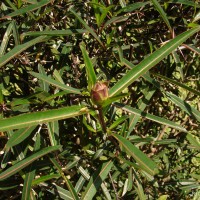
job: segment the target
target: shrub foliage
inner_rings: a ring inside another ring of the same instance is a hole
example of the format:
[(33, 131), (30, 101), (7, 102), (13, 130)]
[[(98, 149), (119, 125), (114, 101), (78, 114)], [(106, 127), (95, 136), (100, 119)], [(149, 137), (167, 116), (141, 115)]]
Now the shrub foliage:
[(153, 199), (165, 200), (170, 199), (192, 199), (196, 200), (200, 198), (200, 175), (199, 171), (200, 157), (199, 123), (200, 119), (199, 104), (199, 82), (200, 28), (198, 24), (200, 17), (200, 6), (197, 1), (181, 0), (164, 1), (156, 0), (147, 1), (111, 0), (88, 0), (84, 1), (56, 0), (5, 0), (0, 3), (0, 134), (0, 160), (1, 164), (0, 173), (0, 199), (81, 199), (85, 200), (94, 199)]

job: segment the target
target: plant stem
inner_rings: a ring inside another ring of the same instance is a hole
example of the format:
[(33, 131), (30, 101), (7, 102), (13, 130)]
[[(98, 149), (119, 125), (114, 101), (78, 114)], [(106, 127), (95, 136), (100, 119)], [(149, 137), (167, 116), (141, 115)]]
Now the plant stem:
[(99, 118), (100, 123), (102, 127), (104, 133), (106, 133), (106, 124), (104, 119), (103, 110), (101, 106), (98, 106)]

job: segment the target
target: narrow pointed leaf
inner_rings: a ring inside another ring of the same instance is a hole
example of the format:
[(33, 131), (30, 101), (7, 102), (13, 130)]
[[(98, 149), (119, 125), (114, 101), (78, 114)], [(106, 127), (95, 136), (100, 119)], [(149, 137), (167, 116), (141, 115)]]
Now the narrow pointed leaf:
[(197, 0), (195, 4), (195, 1), (187, 0), (170, 0), (166, 3), (180, 4), (191, 6), (193, 6), (197, 8), (200, 8), (200, 6), (197, 2)]
[(94, 67), (91, 60), (88, 55), (85, 45), (82, 43), (81, 42), (80, 46), (82, 53), (86, 69), (87, 76), (88, 80), (88, 84), (89, 90), (90, 92), (91, 90), (95, 84), (96, 82), (96, 75), (94, 69)]
[(174, 80), (156, 73), (152, 73), (153, 75), (162, 79), (166, 81), (167, 82), (171, 83), (175, 85), (185, 89), (190, 92), (196, 95), (200, 96), (200, 91), (194, 89), (190, 87), (189, 87), (186, 85)]
[(89, 32), (89, 34), (90, 32), (92, 36), (93, 34), (93, 37), (102, 45), (100, 46), (105, 46), (103, 44), (97, 35), (94, 31), (94, 30), (90, 28), (84, 20), (72, 9), (70, 9), (70, 11), (83, 25)]
[(20, 129), (12, 134), (7, 143), (6, 144), (6, 148), (9, 149), (11, 147), (16, 145), (20, 143), (28, 137), (32, 132), (35, 128), (37, 126), (31, 126), (33, 127), (28, 127), (21, 129)]
[(99, 23), (99, 26), (101, 26), (104, 21), (104, 20), (108, 13), (114, 6), (112, 5), (108, 7), (105, 8), (107, 9), (102, 9), (102, 12)]
[(54, 183), (53, 184), (53, 189), (49, 190), (49, 187), (47, 187), (47, 191), (55, 195), (57, 195), (61, 198), (58, 199), (69, 200), (73, 200), (73, 197), (72, 197), (70, 192), (62, 187), (59, 186)]
[(0, 57), (5, 53), (8, 43), (10, 37), (12, 32), (13, 27), (13, 23), (10, 23), (7, 29), (1, 42), (0, 49)]
[(55, 146), (60, 144), (59, 131), (59, 126), (58, 121), (54, 121), (52, 122), (48, 122), (47, 125), (49, 138), (52, 146)]
[(60, 178), (62, 176), (59, 174), (51, 174), (49, 175), (42, 176), (38, 178), (37, 178), (32, 181), (32, 186), (36, 185), (40, 185), (39, 184), (44, 182), (47, 181), (54, 179)]
[(79, 200), (78, 194), (76, 192), (73, 186), (68, 178), (66, 177), (59, 164), (54, 158), (50, 158), (51, 161), (57, 169), (59, 173), (63, 178), (64, 179), (67, 186), (70, 192), (73, 199), (75, 200)]
[(158, 171), (158, 169), (155, 162), (153, 161), (146, 155), (136, 147), (129, 141), (123, 137), (114, 133), (110, 134), (118, 140), (118, 141), (123, 147), (130, 156), (132, 156), (143, 170), (152, 175), (155, 175)]
[(105, 163), (99, 168), (97, 170), (91, 177), (89, 182), (87, 186), (84, 194), (83, 195), (82, 199), (85, 200), (92, 200), (98, 189), (107, 176), (110, 170), (113, 165), (113, 162), (111, 161), (109, 161)]
[(92, 0), (92, 3), (91, 4), (93, 7), (95, 15), (97, 25), (98, 25), (99, 28), (100, 26), (100, 9), (98, 5), (99, 5), (98, 2), (98, 0)]
[(28, 48), (38, 43), (45, 41), (48, 37), (46, 36), (42, 36), (38, 37), (30, 41), (20, 45), (15, 46), (14, 48), (7, 53), (1, 57), (0, 62), (0, 67), (4, 66), (4, 65), (16, 56)]
[(17, 10), (3, 17), (2, 19), (7, 18), (8, 18), (24, 14), (31, 11), (35, 10), (44, 6), (52, 2), (50, 1), (52, 0), (41, 0), (40, 2), (30, 5), (27, 6)]
[(123, 104), (118, 103), (114, 103), (114, 105), (122, 109), (123, 110), (139, 116), (144, 117), (151, 120), (161, 124), (163, 125), (167, 125), (168, 126), (184, 132), (186, 132), (186, 129), (179, 125), (171, 121), (161, 117), (155, 116), (151, 114), (145, 113), (142, 111), (135, 108), (133, 108), (129, 106), (127, 106)]
[(130, 117), (126, 115), (125, 115), (121, 117), (116, 120), (109, 128), (109, 130), (112, 130), (113, 129), (123, 122)]
[(88, 111), (87, 107), (75, 106), (69, 106), (71, 107), (66, 107), (58, 109), (50, 110), (46, 111), (42, 111), (31, 113), (24, 114), (8, 118), (0, 120), (0, 131), (4, 131), (21, 128), (27, 127), (40, 124), (43, 123), (53, 121), (64, 119), (74, 117), (81, 115), (86, 114)]
[(34, 31), (26, 32), (21, 35), (21, 38), (25, 38), (27, 36), (39, 36), (43, 35), (52, 36), (62, 36), (69, 35), (80, 34), (88, 32), (86, 29), (67, 29), (65, 30), (54, 30), (38, 31)]
[(68, 92), (68, 93), (81, 94), (80, 90), (66, 85), (59, 82), (44, 75), (37, 73), (33, 72), (29, 72), (31, 75), (46, 82), (59, 88)]
[(119, 10), (116, 15), (122, 12), (133, 12), (135, 10), (145, 6), (146, 5), (150, 3), (149, 1), (145, 2), (138, 2), (131, 4), (128, 5)]
[(135, 177), (135, 181), (136, 185), (134, 186), (136, 191), (138, 195), (140, 200), (146, 200), (147, 198), (145, 195), (143, 187), (141, 182), (135, 171), (133, 171), (134, 177)]
[(102, 183), (101, 186), (101, 188), (106, 199), (107, 200), (112, 200), (112, 198), (106, 185), (107, 184)]
[[(36, 169), (33, 168), (33, 164), (32, 163), (29, 167), (29, 169), (25, 176), (25, 178), (23, 187), (22, 196), (21, 200), (27, 200), (31, 199), (32, 200), (34, 197), (33, 193), (31, 189), (32, 185), (32, 182), (35, 176)], [(34, 147), (34, 152), (38, 151), (40, 148), (41, 141), (41, 137), (39, 133), (36, 138), (36, 141)]]
[(159, 49), (146, 58), (136, 66), (132, 69), (125, 75), (111, 88), (109, 92), (110, 96), (113, 96), (120, 93), (123, 90), (131, 84), (138, 78), (144, 74), (150, 69), (157, 64), (168, 55), (173, 51), (180, 45), (184, 42), (191, 36), (197, 32), (200, 31), (200, 26), (196, 27), (183, 33), (178, 36), (170, 41)]
[(82, 176), (80, 176), (80, 177), (76, 184), (75, 189), (77, 193), (79, 193), (83, 187), (83, 186), (86, 181), (86, 179)]
[(9, 168), (5, 171), (1, 173), (0, 174), (0, 180), (4, 180), (4, 179), (8, 178), (13, 175), (20, 171), (22, 169), (26, 167), (32, 163), (36, 160), (45, 155), (49, 153), (60, 149), (62, 147), (60, 146), (54, 146), (52, 147), (47, 147), (43, 149), (36, 153), (35, 153), (28, 157), (17, 163), (11, 167)]
[(167, 97), (178, 106), (189, 115), (194, 117), (195, 118), (200, 122), (200, 112), (198, 110), (191, 106), (186, 102), (177, 96), (168, 92), (166, 92)]
[(197, 138), (192, 135), (193, 134), (188, 133), (187, 136), (186, 136), (191, 145), (197, 150), (200, 150), (200, 143), (197, 139)]
[(171, 32), (172, 32), (172, 28), (170, 24), (166, 14), (157, 0), (151, 0), (151, 2), (152, 2), (154, 6), (160, 14), (162, 18), (168, 27), (170, 31)]
[[(137, 104), (137, 108), (138, 107), (140, 111), (144, 111), (149, 102), (156, 90), (154, 89), (148, 89), (148, 87), (145, 88), (147, 89), (143, 92), (144, 96)], [(130, 135), (133, 130), (134, 130), (135, 126), (139, 120), (140, 119), (140, 115), (132, 114), (131, 114), (129, 122), (129, 130), (127, 134), (127, 138)]]

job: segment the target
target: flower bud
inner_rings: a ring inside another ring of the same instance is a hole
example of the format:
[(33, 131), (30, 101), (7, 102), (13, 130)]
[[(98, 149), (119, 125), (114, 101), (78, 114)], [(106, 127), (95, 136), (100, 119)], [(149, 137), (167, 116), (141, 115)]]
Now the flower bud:
[(94, 86), (91, 91), (91, 98), (94, 104), (97, 105), (102, 105), (104, 101), (108, 98), (108, 89), (107, 82), (97, 82)]

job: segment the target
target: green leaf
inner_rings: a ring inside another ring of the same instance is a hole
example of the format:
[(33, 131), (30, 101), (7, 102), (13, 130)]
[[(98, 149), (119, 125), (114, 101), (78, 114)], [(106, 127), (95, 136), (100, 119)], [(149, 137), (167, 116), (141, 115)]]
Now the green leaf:
[(9, 181), (9, 183), (6, 179), (5, 181), (0, 181), (0, 191), (4, 190), (8, 190), (19, 187), (19, 185), (17, 181), (11, 181), (13, 182)]
[(98, 0), (92, 0), (91, 4), (90, 2), (89, 4), (93, 6), (93, 8), (98, 8), (97, 14), (98, 12), (99, 16), (99, 21), (101, 16), (102, 17), (100, 14), (102, 13), (103, 14), (105, 10), (109, 9), (110, 10), (113, 6), (114, 8), (114, 5), (108, 6), (106, 6), (100, 2), (99, 4)]
[(93, 30), (94, 29), (91, 29), (83, 19), (72, 9), (70, 9), (70, 11), (83, 25), (88, 31), (92, 36), (93, 34), (93, 36), (101, 45), (102, 46), (104, 47), (103, 43), (101, 41), (97, 35)]
[(15, 41), (15, 45), (19, 45), (21, 43), (20, 39), (20, 35), (19, 34), (17, 25), (16, 21), (12, 21), (13, 25), (13, 36)]
[(166, 92), (166, 94), (169, 100), (170, 100), (184, 111), (190, 116), (192, 116), (197, 119), (200, 123), (200, 112), (198, 110), (191, 106), (186, 102), (181, 99), (175, 95), (168, 92)]
[(168, 19), (166, 14), (157, 0), (151, 0), (151, 2), (152, 2), (154, 6), (160, 14), (164, 21), (168, 27), (171, 33), (173, 33), (173, 31)]
[(5, 131), (15, 129), (27, 127), (37, 125), (42, 123), (54, 121), (69, 118), (74, 117), (88, 113), (89, 109), (88, 111), (87, 107), (75, 106), (69, 106), (71, 107), (66, 107), (58, 109), (50, 110), (46, 111), (42, 111), (31, 113), (24, 114), (0, 120), (0, 129), (1, 131)]
[(129, 141), (123, 137), (114, 133), (111, 134), (111, 135), (116, 138), (119, 142), (124, 148), (126, 150), (127, 154), (133, 157), (142, 169), (151, 175), (156, 175), (154, 174), (158, 173), (158, 169), (155, 162), (153, 161), (146, 155), (136, 147)]
[(2, 19), (9, 18), (20, 15), (25, 14), (29, 12), (40, 8), (52, 2), (50, 1), (52, 0), (41, 0), (41, 1), (34, 4), (33, 5), (29, 5), (20, 9), (17, 10), (1, 18)]
[(125, 75), (110, 89), (109, 93), (111, 97), (119, 93), (131, 84), (138, 78), (144, 74), (150, 69), (157, 64), (168, 55), (173, 51), (180, 45), (184, 42), (191, 36), (200, 30), (200, 26), (197, 27), (192, 29), (181, 34), (175, 38), (170, 41), (159, 49), (146, 58), (136, 66), (132, 69)]
[(60, 141), (59, 134), (59, 126), (58, 121), (54, 121), (52, 122), (48, 122), (47, 125), (49, 138), (52, 146), (55, 146), (60, 144), (59, 139)]
[(92, 0), (92, 3), (91, 3), (93, 7), (95, 15), (97, 25), (98, 25), (99, 28), (100, 26), (100, 9), (98, 4), (98, 0)]
[(29, 72), (31, 75), (46, 82), (59, 88), (68, 92), (69, 93), (81, 94), (80, 90), (66, 85), (59, 82), (44, 75), (37, 73), (33, 72)]
[[(22, 196), (21, 200), (26, 200), (33, 199), (34, 197), (34, 195), (31, 189), (33, 178), (34, 180), (36, 169), (34, 169), (32, 164), (31, 164), (27, 173), (25, 177), (24, 183), (23, 187)], [(36, 141), (34, 146), (34, 150), (35, 152), (39, 150), (41, 142), (41, 137), (39, 133), (36, 138)]]
[(193, 20), (193, 22), (195, 22), (199, 20), (200, 20), (200, 10), (196, 15)]
[(57, 81), (61, 82), (60, 83), (64, 84), (64, 82), (59, 71), (56, 69), (55, 69), (53, 73), (53, 75)]
[(188, 86), (183, 84), (179, 82), (169, 78), (156, 73), (152, 73), (153, 75), (162, 79), (166, 81), (182, 88), (185, 89), (190, 92), (196, 95), (200, 96), (200, 92), (190, 87), (188, 87)]
[(45, 41), (48, 37), (46, 36), (42, 36), (38, 37), (30, 41), (20, 45), (15, 46), (14, 48), (7, 53), (1, 57), (0, 63), (0, 67), (4, 66), (4, 65), (16, 56), (28, 48), (38, 43)]
[(8, 27), (1, 42), (0, 49), (0, 59), (1, 57), (5, 52), (10, 38), (13, 28), (13, 23), (11, 22)]
[(88, 87), (90, 92), (91, 90), (95, 84), (97, 80), (96, 77), (95, 70), (94, 72), (94, 67), (90, 58), (89, 57), (84, 43), (81, 43), (80, 46), (82, 53), (86, 69), (87, 76), (88, 80)]
[[(39, 81), (37, 82), (39, 82), (39, 86), (42, 90), (48, 94), (49, 90), (49, 83), (45, 81), (41, 80)], [(44, 67), (42, 66), (44, 65), (38, 64), (38, 70), (40, 75), (46, 77), (46, 72)]]
[(120, 108), (125, 111), (132, 113), (136, 115), (141, 116), (156, 122), (162, 124), (162, 125), (166, 125), (173, 128), (181, 131), (186, 132), (186, 129), (179, 125), (171, 121), (167, 120), (167, 119), (152, 115), (152, 114), (145, 113), (142, 111), (135, 108), (133, 108), (129, 106), (127, 106), (123, 104), (118, 103), (114, 103), (114, 105)]
[(117, 11), (116, 15), (117, 15), (122, 12), (131, 12), (144, 6), (150, 3), (149, 1), (145, 2), (138, 2), (131, 4), (128, 5), (124, 7), (118, 11)]
[(80, 177), (76, 184), (75, 189), (77, 193), (79, 193), (83, 187), (85, 182), (86, 182), (86, 179), (82, 176), (80, 176)]
[(127, 93), (121, 93), (123, 94), (119, 94), (115, 96), (111, 97), (110, 97), (103, 102), (102, 107), (104, 107), (108, 106), (108, 105), (113, 103), (114, 102), (119, 100), (131, 94)]
[(49, 174), (51, 175), (42, 176), (33, 180), (32, 182), (32, 186), (36, 185), (40, 185), (39, 184), (44, 182), (55, 178), (56, 179), (61, 177), (61, 175), (59, 174)]
[(26, 32), (22, 34), (21, 33), (21, 38), (23, 39), (28, 36), (40, 36), (44, 35), (51, 36), (56, 36), (56, 37), (60, 36), (71, 35), (78, 34), (82, 34), (88, 32), (86, 29), (67, 29), (65, 30), (54, 30), (38, 31), (34, 31)]
[(167, 200), (169, 196), (170, 195), (162, 195), (157, 199), (160, 200)]
[(108, 161), (98, 168), (96, 172), (92, 175), (88, 184), (82, 198), (84, 200), (92, 200), (98, 189), (101, 185), (103, 181), (104, 181), (108, 174), (111, 169), (112, 165), (113, 167), (113, 163), (112, 161)]
[(20, 171), (22, 169), (26, 167), (32, 163), (36, 160), (45, 155), (51, 152), (59, 150), (62, 147), (60, 146), (54, 146), (52, 147), (48, 147), (44, 148), (38, 152), (33, 154), (30, 156), (17, 163), (3, 172), (1, 173), (0, 174), (0, 180), (4, 180), (4, 179), (8, 178), (13, 175)]
[(147, 198), (145, 195), (144, 190), (142, 184), (135, 171), (133, 172), (134, 174), (134, 176), (136, 184), (135, 189), (138, 195), (140, 200), (146, 200)]
[(106, 188), (107, 185), (103, 183), (101, 184), (101, 188), (106, 199), (107, 200), (112, 200), (112, 198), (107, 187)]
[(197, 8), (200, 8), (200, 6), (197, 2), (195, 3), (194, 1), (188, 0), (170, 0), (166, 3), (171, 3), (175, 4), (173, 3), (177, 4), (181, 4), (189, 6), (193, 6)]
[(50, 190), (49, 190), (47, 186), (47, 191), (55, 195), (59, 195), (60, 199), (67, 200), (73, 200), (73, 197), (72, 197), (70, 192), (67, 190), (59, 186), (54, 183), (52, 184), (53, 188), (54, 189)]
[[(137, 106), (139, 109), (139, 110), (143, 112), (146, 107), (148, 104), (148, 103), (152, 97), (156, 90), (154, 89), (149, 89), (147, 86), (146, 88), (143, 92), (144, 96), (142, 99), (141, 98), (137, 104)], [(139, 120), (140, 119), (140, 115), (131, 114), (129, 122), (129, 130), (127, 134), (127, 138), (130, 135), (133, 130), (134, 130), (135, 126)]]
[(188, 133), (186, 137), (187, 137), (188, 141), (194, 146), (196, 150), (200, 150), (200, 142), (196, 140), (198, 139), (196, 138), (191, 134)]
[(126, 21), (129, 17), (127, 16), (116, 16), (118, 17), (113, 17), (107, 21), (106, 22), (103, 26), (104, 26), (104, 28), (108, 26), (109, 25), (111, 25), (113, 23), (117, 23)]
[(35, 128), (37, 126), (31, 126), (33, 127), (22, 128), (24, 129), (19, 129), (19, 130), (14, 132), (11, 136), (6, 144), (5, 148), (9, 149), (10, 148), (13, 146), (14, 146), (20, 143), (28, 137), (32, 132)]
[(67, 186), (70, 192), (73, 199), (75, 200), (79, 200), (78, 194), (76, 192), (69, 179), (66, 177), (59, 164), (54, 158), (50, 158), (51, 162), (52, 162), (59, 172), (59, 173), (63, 178), (64, 179)]
[(109, 128), (109, 130), (113, 129), (118, 126), (118, 125), (122, 123), (127, 119), (130, 117), (126, 115), (125, 115), (121, 117), (116, 120)]
[(106, 17), (108, 13), (114, 6), (112, 5), (108, 7), (104, 7), (106, 8), (102, 9), (102, 12), (99, 23), (99, 26), (101, 26), (104, 21), (104, 20)]

